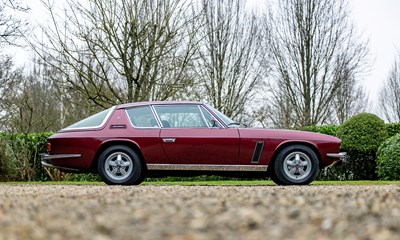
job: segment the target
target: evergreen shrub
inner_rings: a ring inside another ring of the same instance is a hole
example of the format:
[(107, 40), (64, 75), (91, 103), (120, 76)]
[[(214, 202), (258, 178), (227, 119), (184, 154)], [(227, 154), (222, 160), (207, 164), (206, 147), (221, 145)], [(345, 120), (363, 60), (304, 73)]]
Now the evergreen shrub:
[(398, 123), (394, 123), (386, 124), (386, 130), (388, 134), (388, 137), (391, 137), (397, 135), (395, 134), (400, 134), (400, 122)]
[(384, 121), (374, 114), (366, 113), (362, 113), (352, 117), (345, 122), (338, 128), (337, 135), (342, 141), (341, 148), (348, 152), (349, 158), (346, 168), (350, 172), (347, 175), (350, 180), (375, 180), (378, 178), (376, 174), (376, 152), (381, 143), (387, 139), (387, 133)]
[(377, 165), (376, 172), (380, 179), (385, 180), (400, 180), (400, 134), (398, 134), (388, 139), (384, 142), (381, 145), (378, 149), (377, 154)]

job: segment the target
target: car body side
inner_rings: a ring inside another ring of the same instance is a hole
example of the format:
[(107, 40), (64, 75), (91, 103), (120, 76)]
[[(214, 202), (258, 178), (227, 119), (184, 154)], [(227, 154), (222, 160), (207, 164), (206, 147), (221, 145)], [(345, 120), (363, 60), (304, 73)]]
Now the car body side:
[[(162, 128), (136, 128), (132, 126), (125, 109), (131, 105), (123, 105), (113, 109), (105, 124), (99, 128), (89, 129), (65, 129), (51, 136), (48, 140), (52, 147), (49, 155), (72, 154), (80, 154), (80, 156), (50, 159), (49, 162), (55, 167), (59, 166), (61, 170), (77, 170), (83, 172), (96, 172), (97, 159), (103, 150), (112, 145), (125, 145), (132, 148), (140, 154), (145, 165), (150, 164), (171, 164), (172, 160), (169, 154), (174, 153), (174, 149), (166, 151), (166, 144), (162, 140)], [(326, 135), (314, 133), (297, 131), (249, 128), (229, 128), (225, 126), (225, 130), (230, 129), (225, 136), (214, 136), (216, 132), (222, 129), (214, 128), (202, 129), (209, 133), (204, 135), (205, 140), (200, 146), (193, 142), (191, 151), (186, 149), (187, 160), (184, 164), (223, 164), (246, 165), (271, 165), (277, 153), (283, 148), (292, 144), (300, 144), (308, 146), (315, 151), (320, 160), (320, 168), (330, 165), (338, 159), (326, 156), (330, 153), (335, 153), (339, 151), (340, 145), (340, 139)], [(197, 129), (185, 129), (184, 133), (178, 129), (167, 129), (175, 134), (181, 134), (179, 141), (192, 141), (190, 136), (198, 133)], [(262, 143), (263, 147), (258, 160), (253, 162), (256, 145)], [(210, 152), (217, 155), (218, 162), (210, 161)], [(177, 139), (176, 145), (174, 145), (175, 151), (186, 151), (180, 147)], [(214, 118), (219, 119), (214, 113)], [(226, 146), (223, 150), (220, 146)]]

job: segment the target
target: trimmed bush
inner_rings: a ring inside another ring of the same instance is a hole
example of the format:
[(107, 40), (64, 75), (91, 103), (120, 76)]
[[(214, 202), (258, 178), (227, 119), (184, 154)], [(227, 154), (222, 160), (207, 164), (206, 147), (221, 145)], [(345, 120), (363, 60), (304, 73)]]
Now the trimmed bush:
[(348, 174), (350, 180), (374, 180), (378, 179), (375, 169), (376, 169), (376, 152), (381, 143), (387, 138), (386, 128), (383, 120), (374, 114), (366, 113), (362, 113), (352, 117), (344, 123), (338, 128), (337, 136), (342, 139), (342, 143), (341, 148), (348, 152), (349, 160), (345, 168), (352, 174)]
[(377, 155), (377, 167), (376, 171), (380, 179), (385, 180), (400, 180), (400, 133), (388, 139), (382, 143), (378, 150)]
[(352, 117), (345, 122), (338, 128), (337, 135), (342, 141), (341, 147), (347, 150), (360, 152), (367, 153), (375, 153), (382, 142), (387, 138), (387, 134), (384, 121), (377, 116), (373, 114), (367, 113), (362, 113)]

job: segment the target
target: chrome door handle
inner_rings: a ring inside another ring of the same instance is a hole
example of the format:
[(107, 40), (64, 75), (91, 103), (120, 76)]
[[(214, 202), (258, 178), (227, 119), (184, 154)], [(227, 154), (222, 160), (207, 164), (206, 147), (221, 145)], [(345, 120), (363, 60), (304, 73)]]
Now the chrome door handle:
[(175, 142), (176, 139), (174, 138), (163, 138), (163, 142), (167, 143), (171, 143)]

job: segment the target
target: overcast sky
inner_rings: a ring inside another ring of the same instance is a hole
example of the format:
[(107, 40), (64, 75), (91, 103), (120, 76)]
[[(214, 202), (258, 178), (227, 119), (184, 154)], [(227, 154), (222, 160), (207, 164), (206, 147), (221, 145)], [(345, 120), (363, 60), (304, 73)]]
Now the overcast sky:
[[(349, 0), (352, 10), (352, 16), (355, 24), (363, 33), (364, 37), (369, 39), (370, 54), (371, 59), (370, 63), (371, 69), (365, 76), (363, 80), (364, 85), (369, 94), (371, 99), (376, 103), (379, 91), (387, 77), (395, 59), (396, 55), (400, 54), (400, 0)], [(374, 112), (378, 111), (377, 106), (375, 106)]]
[[(351, 16), (358, 30), (362, 32), (364, 37), (369, 40), (370, 54), (369, 71), (360, 79), (370, 97), (374, 106), (369, 110), (379, 115), (379, 110), (376, 105), (379, 90), (386, 79), (393, 64), (396, 54), (400, 53), (400, 0), (349, 0), (351, 11)], [(31, 20), (35, 21), (39, 20), (43, 21), (46, 15), (41, 11), (40, 0), (29, 0), (32, 9), (31, 14)], [(22, 50), (17, 51), (13, 50), (17, 63), (21, 65), (22, 59), (27, 59)], [(255, 2), (258, 6), (263, 0), (250, 0), (250, 2)], [(58, 4), (63, 1), (57, 0)]]

